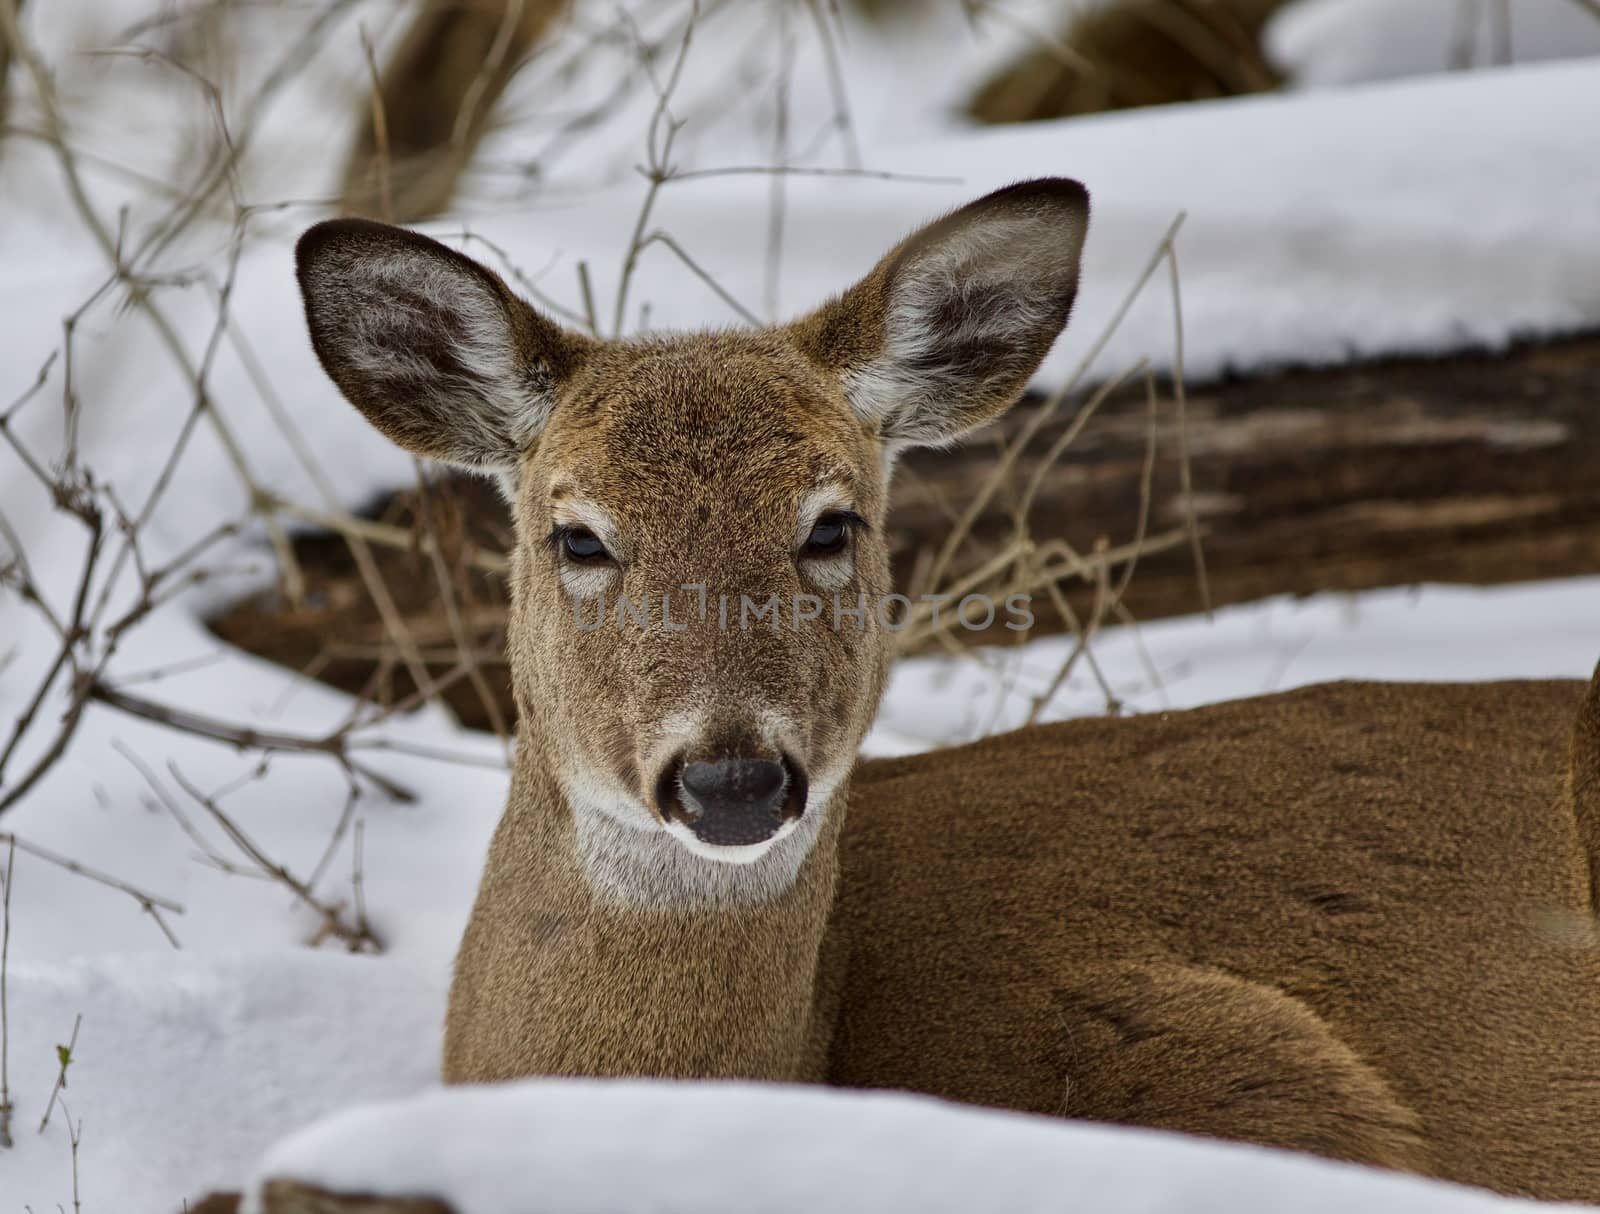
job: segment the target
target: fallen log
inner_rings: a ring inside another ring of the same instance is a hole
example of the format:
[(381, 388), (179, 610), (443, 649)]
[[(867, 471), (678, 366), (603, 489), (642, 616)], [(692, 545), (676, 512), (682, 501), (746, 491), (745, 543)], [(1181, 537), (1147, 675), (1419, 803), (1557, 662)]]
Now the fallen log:
[[(1208, 599), (1188, 544), (1158, 545), (1141, 557), (1123, 601), (1131, 615), (1145, 621), (1283, 594), (1360, 590), (1432, 582), (1483, 585), (1600, 573), (1600, 335), (1511, 350), (1287, 372), (1193, 387), (1188, 394), (1184, 436), (1170, 397), (1159, 408), (1149, 492), (1149, 534), (1184, 526), (1190, 500), (1203, 538)], [(412, 536), (420, 508), (416, 494), (395, 495), (377, 511), (402, 546), (376, 549), (388, 584), (430, 671), (441, 675), (458, 665), (462, 629), (478, 649), (478, 664), (505, 721), (514, 713), (500, 652), (505, 606), (504, 580), (470, 557), (505, 549), (511, 535), (505, 505), (486, 481), (460, 477), (423, 512), (439, 523), (456, 596), (453, 624), (437, 585), (429, 544)], [(312, 593), (298, 606), (271, 595), (240, 603), (211, 622), (224, 640), (385, 703), (414, 691), (342, 538), (304, 535), (295, 544)], [(1125, 546), (1139, 534), (1150, 420), (1143, 386), (1113, 395), (1042, 478), (1027, 523), (1034, 541), (1063, 541), (1079, 553)], [(1034, 397), (960, 448), (909, 453), (896, 475), (888, 534), (899, 588), (912, 595), (962, 509), (996, 476), (1002, 448), (1042, 404)], [(977, 568), (1015, 540), (1017, 499), (1071, 419), (1071, 406), (1041, 428), (950, 562), (949, 577)], [(440, 692), (466, 724), (483, 727), (493, 719), (477, 681), (458, 677)], [(1064, 624), (1046, 596), (1034, 596), (1038, 632), (1060, 631)], [(1066, 585), (1066, 600), (1085, 618), (1094, 610), (1094, 585)], [(1180, 437), (1187, 445), (1193, 498), (1183, 492)], [(992, 634), (960, 633), (964, 639), (1017, 640), (997, 627)]]
[[(1248, 602), (1272, 595), (1357, 590), (1431, 582), (1486, 585), (1600, 572), (1600, 335), (1510, 351), (1287, 372), (1196, 387), (1189, 391), (1187, 440), (1196, 514), (1202, 528), (1211, 606)], [(1101, 537), (1118, 544), (1136, 533), (1147, 428), (1143, 392), (1114, 397), (1044, 479), (1030, 519), (1035, 537), (1063, 537), (1084, 553)], [(993, 438), (958, 451), (919, 452), (897, 490), (890, 528), (900, 565), (948, 531), (949, 504), (965, 502), (994, 472), (998, 447)], [(1175, 547), (1142, 559), (1124, 600), (1134, 616), (1147, 619), (1192, 613), (1206, 606), (1189, 553)], [(1161, 412), (1150, 527), (1157, 531), (1183, 523), (1176, 412), (1169, 402)], [(993, 509), (975, 526), (971, 561), (1012, 533), (1009, 519)], [(1019, 463), (1015, 479), (1025, 484), (1040, 456), (1067, 422), (1065, 416), (1045, 427)], [(994, 426), (995, 438), (1012, 437), (1027, 421), (1024, 407)]]

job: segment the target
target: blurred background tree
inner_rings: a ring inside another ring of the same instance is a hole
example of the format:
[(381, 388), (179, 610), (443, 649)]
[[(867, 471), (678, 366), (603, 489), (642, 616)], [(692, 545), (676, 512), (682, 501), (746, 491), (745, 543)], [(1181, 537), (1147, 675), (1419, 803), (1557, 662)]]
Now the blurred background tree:
[(424, 0), (394, 55), (381, 72), (373, 65), (375, 83), (371, 104), (365, 107), (345, 169), (340, 205), (345, 211), (402, 223), (417, 222), (439, 215), (449, 206), (460, 178), (491, 123), (495, 105), (529, 54), (568, 5), (566, 0)]
[[(969, 116), (988, 124), (1050, 119), (1132, 107), (1216, 98), (1268, 90), (1282, 82), (1262, 51), (1261, 34), (1268, 20), (1287, 0), (1123, 0), (1106, 6), (1072, 12), (1056, 38), (1040, 37), (1036, 45), (989, 78), (968, 104)], [(987, 0), (963, 0), (970, 11), (987, 8)]]

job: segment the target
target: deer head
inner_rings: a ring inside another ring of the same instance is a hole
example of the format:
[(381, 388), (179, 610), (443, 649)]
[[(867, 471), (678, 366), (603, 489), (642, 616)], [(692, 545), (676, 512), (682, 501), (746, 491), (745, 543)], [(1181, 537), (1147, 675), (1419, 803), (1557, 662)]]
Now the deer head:
[(424, 236), (375, 223), (342, 219), (313, 226), (298, 243), (298, 270), (314, 347), (329, 376), (378, 429), (411, 452), (498, 475), (514, 503), (516, 534), (508, 647), (523, 729), (518, 764), (541, 763), (572, 806), (580, 837), (632, 838), (704, 868), (757, 864), (781, 888), (805, 858), (875, 712), (893, 647), (883, 606), (891, 588), (883, 522), (893, 456), (908, 445), (949, 443), (1012, 405), (1066, 323), (1076, 290), (1089, 201), (1077, 182), (1045, 178), (994, 192), (910, 236), (844, 294), (798, 322), (757, 330), (604, 341), (565, 330), (520, 299), (486, 267)]

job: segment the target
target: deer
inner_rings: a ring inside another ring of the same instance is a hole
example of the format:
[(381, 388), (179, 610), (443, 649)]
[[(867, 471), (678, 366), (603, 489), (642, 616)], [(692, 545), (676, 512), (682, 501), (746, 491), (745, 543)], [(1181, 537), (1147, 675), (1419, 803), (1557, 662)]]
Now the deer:
[(1600, 861), (1600, 682), (1336, 683), (1187, 711), (1045, 724), (910, 758), (857, 759), (885, 686), (896, 638), (871, 605), (892, 592), (884, 524), (895, 458), (910, 446), (950, 444), (1020, 399), (1072, 313), (1090, 212), (1085, 188), (1048, 177), (1001, 188), (915, 231), (855, 285), (800, 319), (763, 327), (607, 339), (558, 326), (482, 264), (421, 234), (361, 219), (325, 220), (302, 235), (295, 255), (311, 343), (332, 384), (383, 434), (414, 454), (498, 476), (515, 513), (507, 649), (519, 725), (510, 789), (455, 964), (443, 1040), (442, 1077), (450, 1085), (553, 1076), (731, 1079), (910, 1090), (959, 1102), (1239, 1140), (1536, 1197), (1600, 1200), (1600, 957), (1594, 925)]

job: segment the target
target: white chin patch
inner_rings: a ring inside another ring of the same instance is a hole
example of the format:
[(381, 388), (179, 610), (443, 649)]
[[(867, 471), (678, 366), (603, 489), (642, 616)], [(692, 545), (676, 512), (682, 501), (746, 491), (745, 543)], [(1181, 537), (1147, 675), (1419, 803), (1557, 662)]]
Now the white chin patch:
[(769, 852), (775, 845), (794, 831), (798, 824), (797, 820), (791, 819), (781, 824), (771, 836), (762, 842), (746, 845), (720, 845), (707, 843), (698, 838), (688, 827), (678, 822), (669, 823), (666, 827), (667, 832), (688, 851), (699, 857), (730, 865), (746, 865), (756, 862)]

